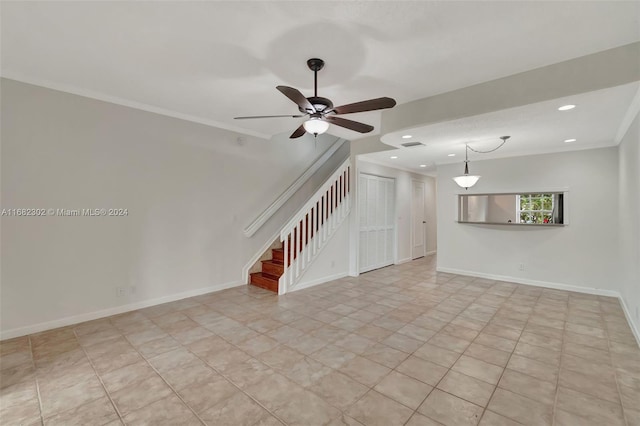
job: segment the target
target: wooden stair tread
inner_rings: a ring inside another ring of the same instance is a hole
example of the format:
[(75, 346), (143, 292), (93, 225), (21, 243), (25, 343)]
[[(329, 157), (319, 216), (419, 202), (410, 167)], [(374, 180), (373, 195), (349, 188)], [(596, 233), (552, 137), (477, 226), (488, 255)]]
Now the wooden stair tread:
[(278, 286), (279, 278), (262, 272), (251, 273), (251, 278), (250, 280), (251, 284), (271, 291), (278, 292)]

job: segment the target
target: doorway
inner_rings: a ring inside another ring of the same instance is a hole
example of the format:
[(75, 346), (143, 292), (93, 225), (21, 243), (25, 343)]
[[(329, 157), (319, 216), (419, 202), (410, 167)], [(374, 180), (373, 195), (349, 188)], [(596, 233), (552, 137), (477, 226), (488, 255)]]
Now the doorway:
[(412, 260), (413, 259), (424, 257), (426, 253), (426, 216), (425, 193), (425, 182), (413, 180), (412, 183), (412, 196), (411, 221)]
[(358, 199), (359, 214), (359, 272), (361, 273), (393, 264), (395, 252), (395, 183), (394, 179), (359, 173)]

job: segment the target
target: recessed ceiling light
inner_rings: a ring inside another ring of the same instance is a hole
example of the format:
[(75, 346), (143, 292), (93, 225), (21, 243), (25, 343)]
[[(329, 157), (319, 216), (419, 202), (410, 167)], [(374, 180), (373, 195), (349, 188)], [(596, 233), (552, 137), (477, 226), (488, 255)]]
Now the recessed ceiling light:
[(419, 167), (424, 168), (428, 166), (424, 164), (423, 165), (422, 163)]
[(389, 158), (393, 159), (397, 159), (399, 157), (395, 156), (392, 156)]
[(410, 135), (406, 134), (408, 135), (403, 135), (402, 138), (404, 139), (408, 139), (412, 137), (412, 135)]
[(558, 108), (559, 111), (563, 111), (570, 110), (576, 107), (576, 105), (570, 104), (566, 105), (565, 105)]
[(457, 154), (451, 153), (453, 154), (448, 154), (449, 157), (453, 157)]
[(570, 139), (567, 139), (563, 141), (566, 143), (571, 143), (576, 141), (576, 139), (574, 138)]

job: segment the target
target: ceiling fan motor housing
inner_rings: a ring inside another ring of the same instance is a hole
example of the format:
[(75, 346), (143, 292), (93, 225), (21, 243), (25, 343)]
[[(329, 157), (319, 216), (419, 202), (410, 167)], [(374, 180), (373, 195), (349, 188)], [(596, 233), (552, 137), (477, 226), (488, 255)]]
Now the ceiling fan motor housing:
[[(318, 113), (319, 112), (328, 111), (333, 108), (333, 103), (329, 99), (322, 97), (309, 97), (308, 100), (314, 107)], [(308, 113), (309, 111), (304, 110), (302, 107), (299, 107), (299, 110), (304, 113)]]

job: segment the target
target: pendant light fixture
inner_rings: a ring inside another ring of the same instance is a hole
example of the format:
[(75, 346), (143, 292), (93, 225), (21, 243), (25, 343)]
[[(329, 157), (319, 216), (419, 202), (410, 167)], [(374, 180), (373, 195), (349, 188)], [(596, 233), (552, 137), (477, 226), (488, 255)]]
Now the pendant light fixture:
[(503, 136), (499, 138), (502, 139), (502, 143), (494, 149), (487, 151), (481, 151), (475, 150), (467, 145), (465, 145), (465, 164), (464, 171), (463, 175), (452, 178), (458, 185), (466, 190), (473, 186), (477, 183), (481, 176), (477, 175), (470, 175), (468, 167), (468, 151), (470, 148), (473, 152), (480, 153), (488, 153), (493, 152), (503, 146), (510, 136)]

